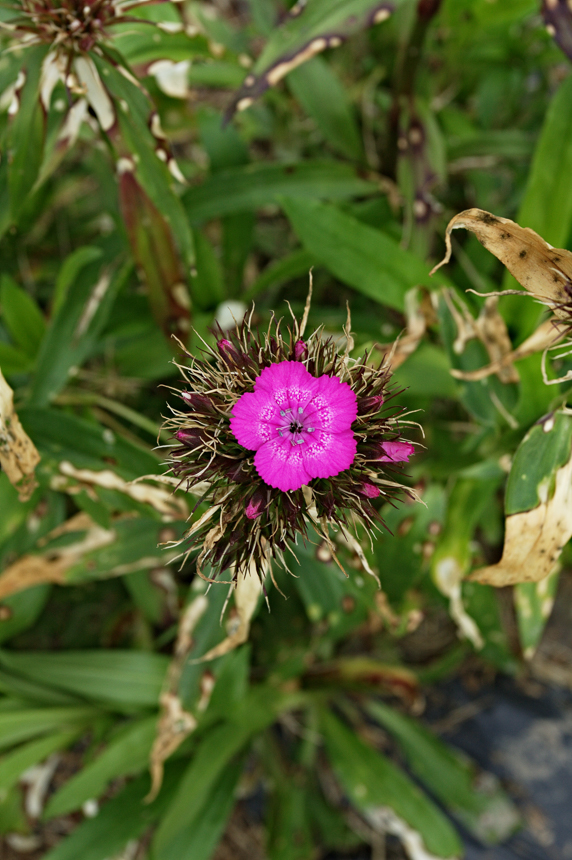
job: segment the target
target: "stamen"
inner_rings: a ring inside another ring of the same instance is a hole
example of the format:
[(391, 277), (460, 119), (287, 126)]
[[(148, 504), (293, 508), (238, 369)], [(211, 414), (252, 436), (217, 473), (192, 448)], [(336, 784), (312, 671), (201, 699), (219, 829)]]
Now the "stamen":
[(299, 406), (298, 409), (298, 413), (301, 414), (303, 413), (304, 409), (302, 406)]

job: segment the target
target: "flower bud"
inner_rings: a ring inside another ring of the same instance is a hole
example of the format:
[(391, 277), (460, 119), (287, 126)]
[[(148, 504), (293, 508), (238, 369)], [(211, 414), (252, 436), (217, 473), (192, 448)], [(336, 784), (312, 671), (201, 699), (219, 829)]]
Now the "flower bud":
[(248, 503), (245, 509), (245, 513), (248, 519), (254, 520), (262, 514), (267, 505), (267, 497), (268, 495), (266, 491), (259, 489), (255, 491), (255, 492)]
[(381, 446), (381, 456), (377, 458), (381, 462), (408, 462), (409, 458), (413, 455), (415, 450), (413, 445), (409, 442), (390, 441), (386, 442), (383, 442)]
[(358, 492), (365, 497), (370, 499), (377, 498), (380, 494), (380, 489), (376, 486), (370, 483), (364, 482)]
[(304, 341), (298, 340), (295, 345), (294, 352), (296, 360), (299, 360), (306, 357), (308, 353), (308, 349)]
[(183, 444), (191, 448), (195, 447), (204, 441), (204, 432), (197, 428), (193, 428), (191, 429), (182, 429), (177, 431), (176, 436), (177, 440)]
[(243, 367), (249, 364), (251, 362), (244, 353), (239, 351), (231, 341), (227, 339), (220, 339), (217, 344), (218, 349), (221, 356), (226, 365), (230, 367)]
[(198, 394), (192, 392), (182, 391), (181, 393), (181, 397), (188, 406), (195, 412), (202, 414), (207, 414), (216, 412), (215, 405), (213, 401), (208, 397), (204, 395)]
[(357, 403), (358, 415), (377, 412), (381, 407), (384, 401), (384, 397), (381, 394), (376, 396), (370, 396), (359, 399)]

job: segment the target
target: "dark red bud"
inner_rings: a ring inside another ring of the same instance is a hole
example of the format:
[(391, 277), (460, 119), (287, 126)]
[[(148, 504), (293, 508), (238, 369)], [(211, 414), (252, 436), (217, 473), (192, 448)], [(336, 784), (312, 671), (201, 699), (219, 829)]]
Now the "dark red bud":
[(191, 428), (193, 429), (182, 429), (177, 431), (176, 436), (177, 440), (189, 447), (195, 447), (204, 441), (204, 432), (199, 429)]
[(267, 505), (267, 491), (259, 489), (255, 491), (255, 492), (248, 503), (245, 509), (246, 518), (253, 520), (260, 516), (264, 511)]
[(357, 405), (359, 415), (378, 412), (384, 401), (384, 397), (381, 395), (374, 396), (366, 397), (359, 399)]
[(215, 404), (210, 398), (204, 395), (191, 392), (181, 391), (181, 397), (188, 406), (195, 412), (202, 414), (211, 414), (216, 412)]

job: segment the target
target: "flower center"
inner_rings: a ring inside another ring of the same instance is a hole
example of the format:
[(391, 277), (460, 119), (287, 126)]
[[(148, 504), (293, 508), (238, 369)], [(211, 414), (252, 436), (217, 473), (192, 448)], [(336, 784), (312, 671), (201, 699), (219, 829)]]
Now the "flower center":
[(300, 406), (295, 410), (291, 408), (280, 410), (280, 416), (284, 421), (278, 428), (278, 435), (283, 438), (286, 434), (290, 434), (290, 441), (292, 446), (303, 444), (307, 441), (305, 434), (314, 432), (315, 428), (307, 425), (309, 424), (308, 418), (304, 414), (304, 407)]

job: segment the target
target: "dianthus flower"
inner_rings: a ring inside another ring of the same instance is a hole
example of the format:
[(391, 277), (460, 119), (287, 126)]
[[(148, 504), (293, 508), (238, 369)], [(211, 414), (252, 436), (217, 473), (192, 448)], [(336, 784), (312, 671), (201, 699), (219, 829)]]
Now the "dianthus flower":
[(230, 566), (234, 580), (254, 566), (262, 577), (274, 557), (287, 567), (283, 553), (312, 527), (333, 550), (330, 526), (345, 532), (359, 520), (367, 527), (382, 526), (379, 504), (411, 491), (396, 481), (396, 472), (414, 452), (413, 444), (401, 438), (403, 410), (393, 405), (389, 366), (369, 364), (367, 354), (360, 360), (351, 360), (321, 328), (302, 341), (306, 321), (296, 322), (283, 336), (281, 323), (272, 319), (265, 334), (256, 334), (251, 327), (252, 314), (199, 356), (189, 355), (188, 366), (179, 365), (189, 389), (177, 392), (183, 404), (167, 422), (176, 440), (169, 456), (170, 471), (208, 506), (187, 531), (182, 542), (198, 548), (197, 571), (211, 579)]

